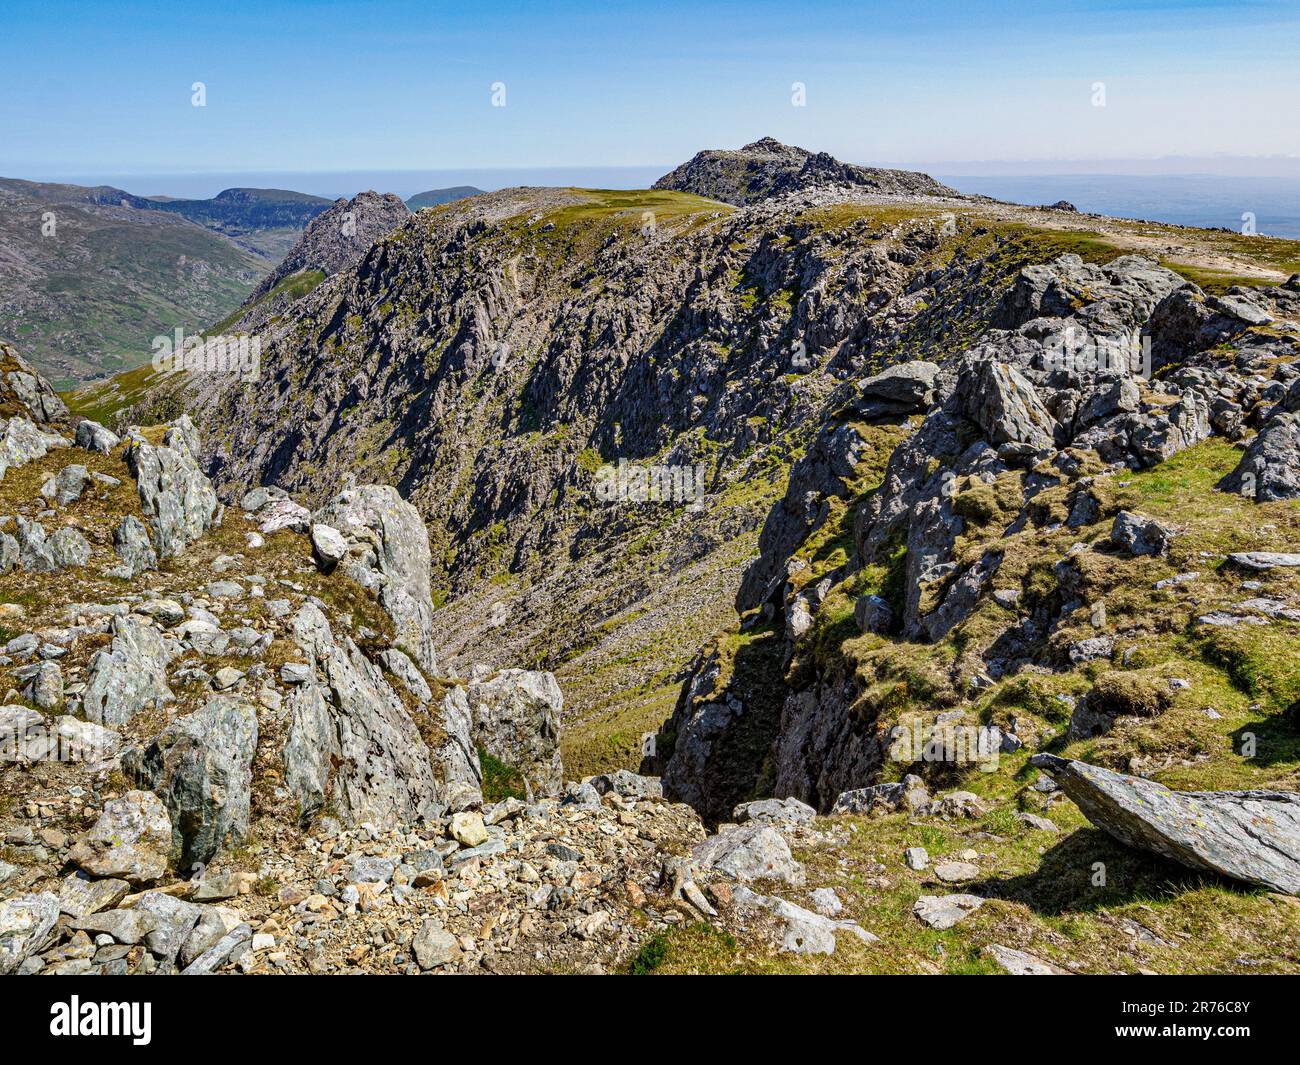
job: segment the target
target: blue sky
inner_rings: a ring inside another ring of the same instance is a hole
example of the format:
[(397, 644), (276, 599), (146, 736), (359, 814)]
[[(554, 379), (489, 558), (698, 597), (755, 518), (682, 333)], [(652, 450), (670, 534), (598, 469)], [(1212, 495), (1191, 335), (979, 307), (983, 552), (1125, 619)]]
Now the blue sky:
[[(1090, 0), (1029, 4), (917, 0), (888, 3), (806, 0), (642, 3), (489, 0), (471, 5), (391, 0), (88, 4), (5, 0), (0, 53), (0, 175), (147, 173), (670, 164), (704, 147), (735, 146), (766, 134), (862, 163), (918, 164), (980, 160), (1110, 160), (1180, 155), (1297, 156), (1300, 152), (1300, 7), (1295, 1)], [(191, 107), (191, 84), (206, 84), (207, 106)], [(805, 84), (807, 107), (791, 106), (792, 83)], [(506, 85), (506, 107), (492, 107), (492, 83)], [(1096, 82), (1105, 83), (1106, 106), (1093, 106)]]

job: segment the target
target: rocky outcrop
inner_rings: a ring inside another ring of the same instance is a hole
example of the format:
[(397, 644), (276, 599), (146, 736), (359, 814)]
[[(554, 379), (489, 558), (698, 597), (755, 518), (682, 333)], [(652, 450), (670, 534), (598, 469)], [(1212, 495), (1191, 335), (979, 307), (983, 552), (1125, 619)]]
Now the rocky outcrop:
[(303, 271), (318, 271), (328, 277), (356, 264), (377, 240), (402, 223), (411, 214), (404, 202), (392, 193), (380, 194), (370, 189), (350, 199), (340, 198), (309, 222), (298, 241), (276, 268), (267, 275), (249, 297), (245, 307), (255, 304), (284, 280)]
[(1128, 846), (1156, 853), (1187, 867), (1224, 876), (1288, 894), (1300, 894), (1300, 795), (1292, 792), (1265, 791), (1174, 792), (1156, 782), (1049, 755), (1037, 755), (1034, 762), (1047, 770), (1091, 822)]
[(737, 150), (709, 150), (698, 153), (690, 160), (657, 181), (653, 188), (687, 192), (733, 204), (749, 204), (787, 192), (826, 186), (849, 186), (887, 195), (908, 196), (922, 195), (960, 197), (955, 191), (921, 173), (863, 167), (843, 163), (824, 153), (813, 153), (801, 148), (785, 145), (769, 137), (749, 144)]
[(359, 584), (373, 592), (396, 626), (396, 641), (410, 653), (420, 667), (430, 673), (437, 672), (437, 658), (433, 637), (433, 607), (430, 583), (430, 554), (428, 533), (418, 511), (390, 486), (364, 485), (345, 490), (317, 513), (314, 520), (335, 529), (346, 543), (347, 553), (338, 564)]
[(247, 835), (250, 811), (251, 766), (257, 743), (258, 725), (256, 708), (239, 700), (219, 695), (198, 711), (176, 721), (156, 736), (145, 748), (132, 750), (123, 756), (123, 768), (140, 785), (160, 796), (167, 808), (172, 826), (172, 848), (180, 868), (187, 869), (210, 862), (224, 846), (241, 843)]
[(125, 457), (129, 468), (136, 481), (142, 508), (147, 519), (151, 538), (158, 556), (165, 559), (181, 554), (189, 543), (196, 539), (218, 519), (218, 502), (211, 484), (195, 461), (200, 447), (197, 433), (188, 416), (183, 416), (164, 432), (162, 445), (153, 444), (136, 432), (129, 439)]
[(172, 828), (166, 807), (158, 797), (149, 791), (131, 791), (105, 805), (103, 812), (90, 830), (78, 840), (69, 853), (69, 860), (93, 876), (122, 879), (134, 885), (149, 884), (162, 878), (171, 864), (173, 841)]
[(1219, 489), (1244, 495), (1260, 503), (1300, 497), (1300, 381), (1291, 386), (1279, 403), (1272, 409), (1268, 418), (1234, 470), (1220, 482)]
[(110, 649), (97, 652), (90, 665), (83, 702), (87, 720), (106, 726), (121, 726), (147, 706), (157, 706), (175, 699), (165, 673), (171, 656), (157, 629), (144, 620), (134, 617), (120, 617), (113, 620), (113, 639)]
[(306, 603), (292, 621), (295, 640), (322, 682), (311, 681), (291, 699), (292, 717), (284, 756), (286, 782), (295, 798), (301, 819), (307, 820), (327, 804), (345, 824), (373, 823), (386, 826), (413, 823), (433, 813), (440, 793), (427, 744), (403, 704), (386, 680), (383, 671), (368, 659), (347, 635), (336, 635), (319, 607)]
[(559, 739), (563, 697), (553, 673), (506, 669), (491, 677), (470, 682), (467, 692), (475, 742), (495, 758), (519, 771), (537, 794), (551, 796), (558, 794), (563, 781)]

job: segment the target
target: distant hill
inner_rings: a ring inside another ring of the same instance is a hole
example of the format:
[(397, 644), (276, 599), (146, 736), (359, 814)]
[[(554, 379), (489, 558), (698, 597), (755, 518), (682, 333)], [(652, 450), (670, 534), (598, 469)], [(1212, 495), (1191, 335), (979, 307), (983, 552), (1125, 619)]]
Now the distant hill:
[(266, 255), (278, 257), (288, 250), (311, 220), (329, 208), (332, 201), (322, 197), (280, 189), (230, 188), (209, 199), (178, 199), (158, 197), (145, 201), (147, 207), (180, 215), (206, 227), (236, 238)]
[(863, 167), (843, 162), (826, 153), (815, 153), (766, 137), (735, 150), (705, 150), (661, 178), (653, 185), (655, 189), (686, 192), (737, 205), (744, 205), (795, 190), (819, 187), (852, 187), (887, 195), (922, 195), (955, 196), (956, 192), (922, 172)]
[(407, 206), (413, 211), (423, 208), (436, 206), (477, 195), (482, 194), (484, 190), (471, 186), (457, 186), (447, 188), (431, 190), (414, 195), (406, 201)]
[(59, 387), (141, 364), (150, 357), (152, 338), (180, 327), (195, 333), (237, 308), (278, 259), (164, 208), (168, 206), (107, 186), (88, 187), (0, 178), (0, 337), (19, 342), (31, 361)]

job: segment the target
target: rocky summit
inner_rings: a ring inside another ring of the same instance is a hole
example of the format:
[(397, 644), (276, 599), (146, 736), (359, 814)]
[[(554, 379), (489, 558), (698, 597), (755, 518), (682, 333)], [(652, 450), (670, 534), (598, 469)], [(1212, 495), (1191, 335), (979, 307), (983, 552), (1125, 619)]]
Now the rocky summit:
[(0, 356), (0, 973), (1252, 973), (1300, 971), (1300, 451), (1300, 244), (965, 197), (922, 174), (858, 166), (765, 138), (734, 151), (703, 151), (644, 191), (506, 188), (411, 211), (397, 198), (368, 193), (324, 209), (223, 329), (256, 345), (253, 373), (195, 366), (60, 394), (7, 342)]

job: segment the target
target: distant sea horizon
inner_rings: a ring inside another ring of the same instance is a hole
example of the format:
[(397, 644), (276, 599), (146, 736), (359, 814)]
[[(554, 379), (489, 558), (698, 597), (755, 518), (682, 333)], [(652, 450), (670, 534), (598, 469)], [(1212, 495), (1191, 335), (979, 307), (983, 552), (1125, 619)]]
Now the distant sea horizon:
[[(1022, 204), (1051, 204), (1065, 199), (1082, 212), (1241, 232), (1245, 213), (1253, 215), (1257, 233), (1300, 240), (1300, 176), (1251, 177), (1226, 174), (1041, 173), (1037, 174), (949, 173), (937, 168), (927, 171), (957, 190)], [(664, 165), (606, 167), (594, 166), (351, 171), (238, 171), (203, 173), (38, 174), (34, 179), (89, 185), (110, 185), (141, 196), (208, 198), (230, 187), (278, 188), (335, 199), (370, 189), (395, 193), (405, 199), (427, 190), (468, 185), (488, 191), (523, 185), (624, 189), (647, 188), (671, 168)]]

